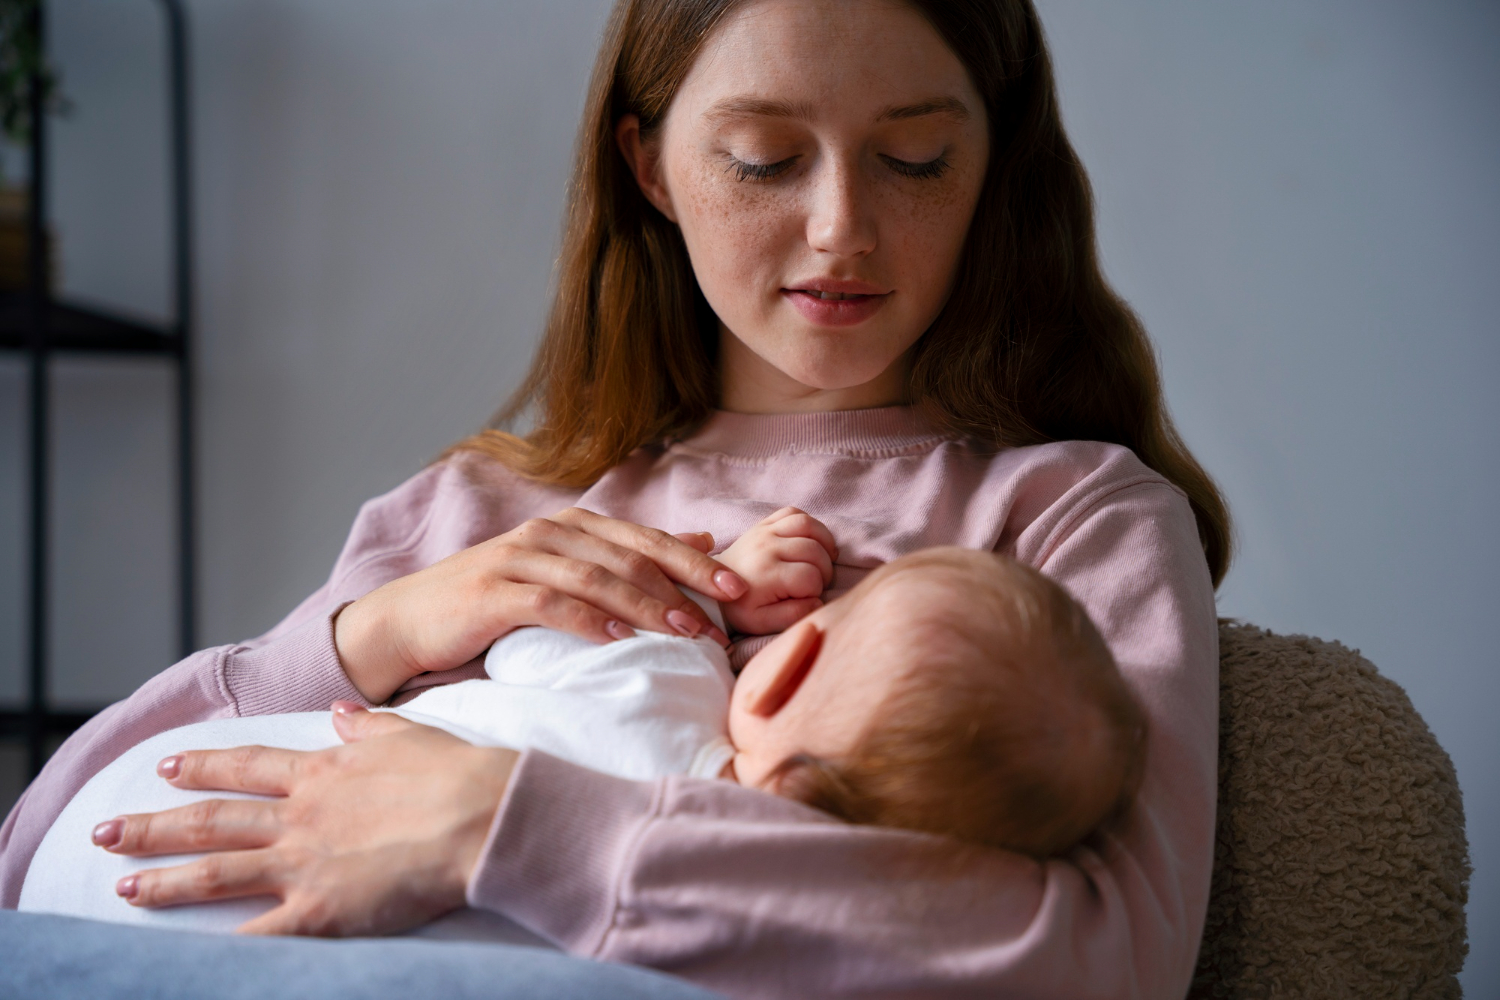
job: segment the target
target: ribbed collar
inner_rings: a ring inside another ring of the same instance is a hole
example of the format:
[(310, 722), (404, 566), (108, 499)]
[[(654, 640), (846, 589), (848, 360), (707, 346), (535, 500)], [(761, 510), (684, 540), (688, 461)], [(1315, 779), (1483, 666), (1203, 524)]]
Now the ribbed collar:
[(680, 443), (688, 450), (748, 458), (763, 458), (792, 453), (872, 455), (905, 451), (953, 437), (934, 426), (912, 407), (887, 407), (883, 408), (798, 414), (757, 415), (716, 411), (695, 434)]

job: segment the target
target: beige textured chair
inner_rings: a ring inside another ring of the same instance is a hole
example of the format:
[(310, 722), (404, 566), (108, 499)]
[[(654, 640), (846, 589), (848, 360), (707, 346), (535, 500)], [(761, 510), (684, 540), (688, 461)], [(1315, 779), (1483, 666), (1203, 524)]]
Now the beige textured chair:
[(1254, 627), (1221, 622), (1221, 697), (1219, 806), (1213, 890), (1191, 998), (1448, 998), (1462, 995), (1456, 976), (1467, 952), (1465, 907), (1470, 869), (1461, 798), (1453, 766), (1399, 685), (1381, 676), (1356, 650), (1304, 636), (1280, 636)]

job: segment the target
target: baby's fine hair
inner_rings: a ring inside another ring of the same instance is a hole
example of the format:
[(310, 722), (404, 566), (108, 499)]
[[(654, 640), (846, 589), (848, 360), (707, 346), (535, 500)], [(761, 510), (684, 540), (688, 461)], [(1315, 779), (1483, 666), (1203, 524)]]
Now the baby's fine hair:
[(1147, 720), (1119, 673), (1111, 653), (1086, 613), (1060, 586), (1032, 568), (991, 553), (937, 547), (889, 563), (861, 584), (866, 598), (878, 588), (901, 585), (945, 588), (952, 595), (939, 613), (901, 624), (923, 651), (895, 686), (847, 759), (822, 760), (803, 755), (787, 760), (780, 773), (780, 792), (852, 822), (913, 829), (1044, 858), (1062, 853), (1130, 804), (1142, 778), (1146, 745)]

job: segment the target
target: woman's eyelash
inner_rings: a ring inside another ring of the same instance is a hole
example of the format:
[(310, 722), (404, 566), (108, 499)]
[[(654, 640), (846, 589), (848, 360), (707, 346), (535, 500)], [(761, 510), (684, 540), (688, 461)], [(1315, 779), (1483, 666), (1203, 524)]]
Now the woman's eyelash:
[(946, 172), (950, 165), (943, 155), (932, 160), (920, 163), (914, 163), (883, 155), (880, 158), (897, 173), (907, 177), (919, 179), (935, 178)]
[[(749, 163), (730, 156), (730, 167), (739, 181), (761, 181), (773, 179), (788, 170), (795, 161), (796, 156), (770, 164)], [(893, 170), (903, 176), (916, 179), (925, 179), (939, 177), (948, 170), (950, 165), (943, 155), (926, 162), (914, 163), (883, 155), (881, 159)]]
[(769, 164), (760, 164), (748, 163), (731, 156), (730, 161), (730, 168), (740, 181), (769, 180), (784, 172), (791, 166), (795, 157)]

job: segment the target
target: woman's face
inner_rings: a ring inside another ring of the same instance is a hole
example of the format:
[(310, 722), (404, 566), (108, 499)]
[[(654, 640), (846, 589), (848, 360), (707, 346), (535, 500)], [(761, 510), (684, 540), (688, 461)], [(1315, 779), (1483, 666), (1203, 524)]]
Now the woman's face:
[(722, 406), (747, 413), (858, 408), (900, 402), (905, 396), (908, 350), (934, 320), (947, 298), (990, 153), (984, 105), (958, 58), (916, 10), (892, 0), (762, 0), (743, 5), (714, 32), (678, 92), (658, 134), (643, 146), (634, 116), (621, 122), (617, 137), (648, 198), (681, 228), (699, 284), (721, 322)]

